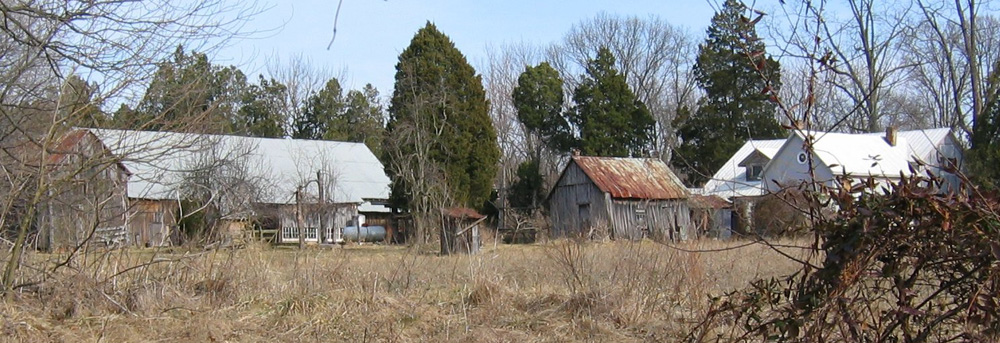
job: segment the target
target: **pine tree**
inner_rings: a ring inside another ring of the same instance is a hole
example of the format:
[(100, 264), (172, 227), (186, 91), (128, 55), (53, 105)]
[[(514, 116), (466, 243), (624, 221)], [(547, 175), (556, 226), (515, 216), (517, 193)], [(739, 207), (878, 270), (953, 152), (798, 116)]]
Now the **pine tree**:
[(648, 156), (653, 139), (654, 119), (645, 105), (639, 100), (628, 86), (624, 77), (614, 67), (615, 59), (607, 48), (602, 47), (595, 58), (588, 63), (587, 69), (582, 81), (573, 94), (575, 105), (569, 116), (569, 121), (578, 129), (581, 152), (586, 155), (627, 157)]
[[(397, 141), (387, 145), (389, 169), (394, 181), (393, 198), (408, 204), (412, 202), (412, 185), (405, 184), (404, 178), (394, 172), (416, 168), (399, 159), (410, 154), (427, 154), (426, 159), (442, 171), (448, 193), (455, 204), (477, 208), (483, 205), (491, 193), (500, 152), (496, 140), (496, 133), (487, 111), (488, 106), (481, 78), (449, 38), (429, 22), (413, 36), (409, 46), (402, 52), (396, 65), (395, 86), (389, 109), (388, 138)], [(411, 142), (399, 142), (406, 139), (420, 139), (427, 149), (416, 151)]]
[[(674, 165), (687, 179), (689, 185), (701, 185), (748, 139), (764, 139), (777, 138), (782, 135), (781, 128), (775, 116), (776, 106), (770, 99), (780, 86), (780, 67), (777, 61), (765, 56), (765, 46), (756, 33), (753, 23), (744, 16), (748, 8), (738, 0), (727, 0), (720, 11), (712, 19), (706, 41), (699, 46), (699, 52), (694, 70), (696, 80), (705, 93), (695, 113), (681, 123), (678, 133), (682, 141), (673, 159)], [(687, 109), (683, 109), (678, 118), (686, 117)]]
[(245, 75), (235, 67), (223, 67), (211, 64), (205, 54), (196, 52), (186, 53), (180, 45), (174, 53), (171, 60), (160, 63), (152, 81), (138, 106), (132, 111), (119, 111), (114, 119), (116, 126), (128, 129), (153, 130), (177, 130), (213, 133), (231, 133), (238, 119), (236, 114), (247, 86)]

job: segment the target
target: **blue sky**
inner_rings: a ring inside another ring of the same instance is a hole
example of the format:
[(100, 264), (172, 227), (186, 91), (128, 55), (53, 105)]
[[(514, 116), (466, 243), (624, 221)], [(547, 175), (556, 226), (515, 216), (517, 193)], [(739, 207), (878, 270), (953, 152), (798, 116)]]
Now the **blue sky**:
[(231, 41), (229, 46), (217, 52), (214, 58), (214, 63), (238, 66), (249, 75), (266, 72), (266, 61), (276, 56), (283, 61), (299, 54), (308, 59), (313, 67), (328, 69), (336, 73), (346, 71), (346, 80), (341, 80), (345, 88), (360, 88), (366, 83), (373, 83), (384, 96), (391, 94), (395, 64), (399, 54), (407, 45), (417, 30), (430, 21), (451, 38), (474, 66), (482, 60), (487, 46), (521, 41), (542, 45), (559, 40), (574, 24), (603, 12), (612, 14), (645, 16), (656, 15), (675, 25), (687, 28), (693, 35), (702, 35), (721, 0), (665, 1), (624, 0), (620, 1), (532, 1), (518, 0), (496, 1), (426, 0), (344, 0), (337, 25), (337, 36), (331, 48), (326, 50), (332, 36), (337, 0), (301, 0), (264, 4), (270, 7), (247, 24), (245, 30), (262, 31), (248, 38)]

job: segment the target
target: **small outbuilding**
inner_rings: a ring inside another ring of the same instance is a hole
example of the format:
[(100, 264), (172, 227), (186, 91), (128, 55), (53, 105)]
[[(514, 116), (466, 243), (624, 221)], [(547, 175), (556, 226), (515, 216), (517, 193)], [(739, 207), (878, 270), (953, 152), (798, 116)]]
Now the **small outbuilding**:
[(457, 253), (474, 254), (479, 252), (481, 243), (479, 227), (486, 217), (474, 210), (462, 207), (448, 208), (442, 210), (441, 249), (441, 255), (448, 255)]
[(731, 203), (720, 197), (715, 195), (701, 195), (693, 194), (689, 200), (689, 205), (691, 209), (691, 221), (699, 237), (708, 237), (722, 239), (728, 239), (731, 235), (732, 219), (733, 215)]
[(562, 172), (548, 198), (553, 237), (575, 236), (580, 237), (637, 240), (648, 237), (657, 240), (685, 240), (696, 237), (691, 224), (688, 202), (689, 191), (665, 163), (657, 159), (573, 156)]

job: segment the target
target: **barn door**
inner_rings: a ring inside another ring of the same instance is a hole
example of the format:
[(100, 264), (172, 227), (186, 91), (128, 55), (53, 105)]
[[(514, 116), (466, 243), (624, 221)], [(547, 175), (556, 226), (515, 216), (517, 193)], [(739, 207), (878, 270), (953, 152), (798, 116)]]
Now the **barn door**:
[(580, 226), (580, 234), (590, 236), (592, 227), (590, 209), (590, 204), (588, 203), (586, 204), (579, 204), (578, 215)]

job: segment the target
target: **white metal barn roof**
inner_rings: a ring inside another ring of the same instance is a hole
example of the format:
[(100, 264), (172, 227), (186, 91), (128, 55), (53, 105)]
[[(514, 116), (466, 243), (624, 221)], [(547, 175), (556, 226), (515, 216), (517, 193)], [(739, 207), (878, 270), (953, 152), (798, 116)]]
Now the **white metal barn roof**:
[(253, 180), (264, 188), (260, 201), (264, 203), (293, 204), (296, 187), (307, 183), (306, 192), (315, 196), (318, 190), (315, 182), (317, 171), (321, 171), (332, 192), (329, 197), (336, 203), (364, 203), (369, 199), (388, 199), (390, 181), (382, 165), (370, 150), (362, 143), (308, 140), (279, 139), (217, 135), (98, 129), (90, 129), (134, 173), (129, 182), (128, 197), (151, 199), (178, 199), (178, 193), (186, 176), (201, 170), (212, 161), (224, 161), (245, 173), (242, 177)]

